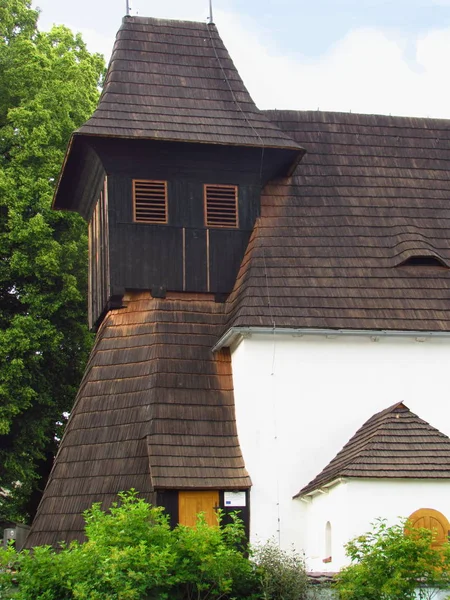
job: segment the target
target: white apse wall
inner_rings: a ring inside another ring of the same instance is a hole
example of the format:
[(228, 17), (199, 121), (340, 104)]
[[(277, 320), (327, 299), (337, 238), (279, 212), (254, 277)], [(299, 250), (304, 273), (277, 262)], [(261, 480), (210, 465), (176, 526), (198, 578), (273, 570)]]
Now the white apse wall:
[(297, 336), (253, 333), (232, 348), (232, 361), (238, 434), (246, 466), (252, 479), (251, 502), (251, 542), (263, 541), (272, 537), (284, 548), (294, 545), (300, 552), (306, 545), (305, 504), (291, 498), (322, 470), (364, 422), (374, 414), (402, 400), (411, 410), (446, 434), (450, 436), (450, 338), (383, 336), (378, 337), (349, 335), (327, 336), (321, 334)]
[[(348, 479), (331, 488), (324, 494), (318, 494), (311, 498), (305, 506), (306, 512), (306, 524), (304, 552), (308, 568), (313, 571), (336, 572), (350, 562), (345, 554), (344, 546), (350, 539), (371, 529), (371, 525), (381, 514), (386, 520), (388, 525), (399, 523), (401, 518), (406, 518), (420, 508), (432, 508), (450, 518), (450, 481), (444, 480), (356, 479)], [(326, 523), (330, 522), (331, 536), (331, 548), (328, 554), (326, 547)], [(332, 557), (331, 562), (324, 563), (324, 559)]]

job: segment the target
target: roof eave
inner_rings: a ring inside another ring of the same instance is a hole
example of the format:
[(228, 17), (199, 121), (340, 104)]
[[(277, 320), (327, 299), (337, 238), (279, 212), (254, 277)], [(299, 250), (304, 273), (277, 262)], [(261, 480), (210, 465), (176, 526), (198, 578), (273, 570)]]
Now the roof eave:
[(334, 478), (328, 482), (312, 488), (308, 490), (308, 486), (299, 491), (296, 495), (293, 496), (293, 500), (298, 498), (303, 501), (308, 502), (315, 496), (326, 494), (330, 491), (330, 489), (335, 487), (342, 483), (343, 484), (347, 483), (347, 478), (341, 476)]
[(57, 199), (61, 183), (71, 151), (73, 144), (74, 138), (78, 132), (74, 132), (71, 136), (65, 153), (63, 161), (55, 188), (52, 200), (51, 207), (54, 210), (68, 210), (63, 207), (57, 205)]
[(90, 131), (83, 131), (83, 126), (71, 136), (103, 138), (108, 139), (146, 140), (169, 142), (212, 145), (217, 146), (224, 146), (239, 147), (261, 149), (269, 149), (291, 151), (297, 152), (295, 159), (289, 168), (289, 172), (292, 174), (298, 164), (306, 153), (306, 149), (296, 143), (292, 139), (292, 145), (269, 144), (257, 143), (253, 142), (245, 143), (229, 142), (210, 140), (198, 140), (186, 138), (186, 139), (166, 137), (159, 135), (148, 135), (144, 136), (140, 135), (120, 134), (97, 133)]
[(391, 330), (339, 329), (324, 329), (281, 327), (269, 327), (251, 326), (247, 327), (233, 326), (224, 333), (213, 347), (211, 351), (215, 352), (225, 347), (229, 347), (240, 338), (244, 338), (254, 334), (267, 335), (271, 334), (295, 336), (300, 337), (306, 335), (318, 335), (331, 337), (346, 336), (390, 337), (411, 337), (415, 338), (419, 341), (425, 338), (450, 338), (450, 331)]

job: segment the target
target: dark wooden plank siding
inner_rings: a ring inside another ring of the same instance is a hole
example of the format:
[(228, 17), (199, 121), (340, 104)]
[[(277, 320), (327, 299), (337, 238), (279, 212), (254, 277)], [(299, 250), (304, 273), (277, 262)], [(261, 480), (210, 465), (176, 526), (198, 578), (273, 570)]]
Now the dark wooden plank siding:
[(246, 505), (242, 507), (229, 507), (225, 506), (224, 496), (226, 492), (222, 491), (219, 492), (219, 504), (223, 514), (223, 518), (222, 525), (232, 522), (231, 513), (236, 513), (243, 522), (245, 534), (248, 541), (250, 534), (250, 506), (251, 490), (247, 489), (241, 491), (245, 491)]
[(88, 312), (89, 324), (91, 328), (95, 325), (105, 309), (111, 294), (110, 276), (109, 245), (108, 204), (108, 194), (106, 180), (94, 209), (89, 225), (89, 265), (88, 284), (89, 288), (88, 299)]
[(106, 173), (102, 162), (95, 150), (88, 142), (80, 139), (74, 139), (72, 143), (70, 154), (71, 158), (70, 177), (61, 177), (58, 187), (60, 200), (56, 208), (60, 209), (77, 211), (89, 222), (96, 202), (102, 188)]
[(256, 219), (260, 214), (260, 203), (261, 189), (259, 185), (253, 185), (240, 185), (238, 191), (238, 204), (240, 229), (248, 230), (252, 230)]
[(163, 507), (165, 511), (169, 518), (169, 524), (172, 529), (178, 524), (178, 490), (161, 490), (156, 493), (156, 499), (157, 505)]
[[(215, 148), (206, 153), (202, 146), (190, 153), (183, 144), (173, 145), (159, 152), (152, 141), (144, 146), (135, 142), (112, 141), (106, 146), (97, 140), (96, 148), (113, 173), (108, 178), (110, 245), (111, 295), (120, 295), (127, 289), (150, 289), (158, 287), (168, 291), (206, 292), (227, 294), (231, 291), (251, 231), (259, 211), (260, 193), (259, 174), (254, 164), (248, 171), (248, 163), (231, 173), (228, 165), (237, 163), (234, 149)], [(132, 179), (155, 179), (167, 181), (168, 197), (168, 223), (159, 225), (133, 222), (132, 197)], [(209, 235), (205, 224), (204, 183), (211, 182), (236, 185), (238, 190), (239, 218), (239, 229), (209, 228)], [(257, 161), (259, 151), (241, 149), (239, 153)], [(103, 296), (96, 301), (104, 304), (97, 314), (105, 310), (107, 299)], [(192, 154), (197, 159), (192, 163)]]
[(276, 157), (269, 149), (262, 154), (261, 149), (216, 145), (212, 146), (186, 143), (148, 140), (134, 140), (91, 138), (89, 142), (101, 159), (108, 174), (131, 176), (137, 178), (186, 180), (196, 180), (200, 178), (204, 183), (216, 183), (235, 184), (237, 175), (241, 183), (262, 185), (265, 179), (261, 169), (267, 168)]
[(185, 233), (185, 290), (192, 292), (208, 292), (208, 276), (207, 253), (207, 231), (204, 229), (196, 229), (186, 228)]
[(228, 294), (232, 289), (247, 246), (250, 235), (249, 231), (232, 230), (222, 229), (209, 229), (209, 253), (210, 275), (210, 292)]
[(204, 222), (203, 207), (201, 200), (201, 192), (199, 183), (199, 174), (195, 179), (183, 178), (179, 178), (176, 174), (172, 173), (168, 175), (169, 215), (169, 222), (174, 226), (197, 229), (203, 227)]
[(156, 286), (162, 286), (169, 290), (183, 291), (183, 276), (182, 263), (183, 249), (182, 230), (177, 228), (139, 223), (140, 224), (121, 224), (111, 228), (111, 283), (112, 289), (137, 289), (148, 290)]

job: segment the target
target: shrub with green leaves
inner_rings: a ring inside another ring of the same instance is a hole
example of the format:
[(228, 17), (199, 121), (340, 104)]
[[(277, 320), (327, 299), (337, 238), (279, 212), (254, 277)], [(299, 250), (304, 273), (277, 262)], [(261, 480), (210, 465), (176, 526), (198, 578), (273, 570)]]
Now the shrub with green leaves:
[(450, 547), (448, 543), (440, 547), (431, 546), (435, 534), (428, 529), (412, 527), (406, 520), (389, 527), (384, 520), (378, 520), (373, 525), (372, 530), (350, 541), (346, 546), (346, 552), (353, 563), (338, 574), (335, 587), (341, 600), (411, 600), (417, 598), (423, 599), (432, 597), (436, 590), (450, 589)]
[(165, 600), (222, 600), (234, 598), (250, 598), (257, 588), (254, 564), (247, 558), (242, 522), (235, 516), (229, 524), (218, 527), (209, 527), (201, 516), (196, 527), (178, 526), (172, 531), (162, 508), (150, 506), (133, 491), (119, 494), (119, 500), (105, 513), (97, 503), (85, 513), (87, 542), (80, 544), (75, 542), (57, 551), (47, 546), (17, 553), (11, 548), (0, 552), (0, 600), (12, 597), (13, 579), (17, 579), (18, 587), (14, 600)]
[(291, 553), (280, 549), (273, 539), (255, 549), (253, 558), (258, 568), (258, 575), (261, 592), (261, 597), (265, 600), (302, 600), (306, 598), (306, 594), (308, 583), (305, 566), (304, 558), (292, 549)]

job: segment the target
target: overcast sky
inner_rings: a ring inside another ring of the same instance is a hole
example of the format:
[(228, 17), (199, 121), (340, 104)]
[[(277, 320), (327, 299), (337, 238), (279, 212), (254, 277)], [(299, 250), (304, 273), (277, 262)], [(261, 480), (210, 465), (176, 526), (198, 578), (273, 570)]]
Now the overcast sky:
[[(260, 108), (312, 109), (450, 118), (450, 0), (213, 0), (214, 21), (251, 95)], [(125, 11), (126, 0), (33, 0), (33, 5), (41, 8), (40, 27), (47, 30), (53, 23), (62, 23), (83, 34), (90, 50), (100, 52), (109, 58), (115, 35)], [(130, 0), (134, 15), (206, 21), (209, 12), (208, 0)]]

